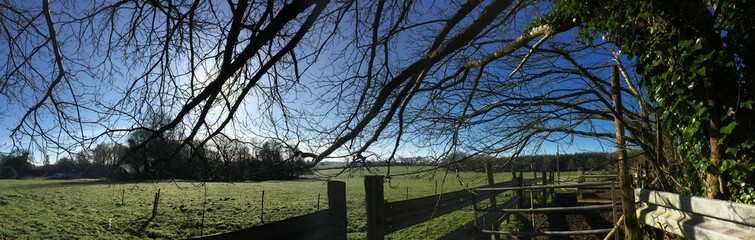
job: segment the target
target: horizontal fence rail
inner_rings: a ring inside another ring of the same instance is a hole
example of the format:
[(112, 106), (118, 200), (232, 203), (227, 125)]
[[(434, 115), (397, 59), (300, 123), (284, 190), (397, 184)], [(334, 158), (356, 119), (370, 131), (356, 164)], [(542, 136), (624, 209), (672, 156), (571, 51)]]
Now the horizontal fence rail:
[(499, 231), (483, 230), (484, 233), (497, 234), (513, 236), (566, 236), (583, 235), (587, 235), (604, 234), (609, 232), (613, 229), (594, 229), (592, 230), (587, 230), (565, 231), (542, 231), (530, 232), (508, 231)]
[[(481, 199), (488, 198), (494, 194), (493, 192), (482, 193), (475, 195), (471, 190), (459, 190), (461, 191), (452, 192), (431, 196), (401, 201), (386, 203), (386, 210), (384, 214), (388, 228), (386, 233), (391, 233), (406, 228), (429, 220), (432, 218), (444, 215), (463, 208), (467, 206), (473, 205), (474, 198)], [(509, 181), (509, 182), (496, 183), (495, 187), (515, 186), (518, 182)], [(532, 183), (538, 180), (525, 180), (526, 183)]]
[[(383, 176), (365, 176), (365, 190), (367, 221), (367, 239), (384, 239), (385, 235), (432, 219), (475, 204), (475, 199), (484, 199), (500, 194), (495, 192), (477, 193), (467, 189), (430, 196), (389, 203), (385, 201), (383, 188), (384, 180)], [(490, 221), (497, 220), (499, 213), (480, 216), (463, 227), (452, 232), (441, 238), (446, 239), (459, 239), (455, 236), (462, 238), (468, 231), (469, 226), (475, 227), (476, 221)], [(538, 182), (538, 179), (529, 179), (521, 181), (511, 181), (496, 183), (491, 187), (502, 187), (517, 186), (521, 184), (532, 184)], [(508, 200), (506, 204), (519, 200)]]
[(582, 177), (587, 178), (618, 178), (618, 175), (616, 174), (593, 174), (591, 175), (582, 175)]
[(566, 207), (552, 207), (542, 208), (520, 209), (478, 209), (478, 211), (486, 212), (489, 211), (506, 212), (511, 213), (515, 212), (524, 213), (538, 213), (557, 212), (570, 211), (568, 212), (585, 211), (590, 211), (611, 209), (615, 206), (611, 204), (605, 204), (603, 205), (580, 206)]
[(581, 187), (594, 186), (609, 186), (615, 183), (613, 182), (608, 181), (604, 182), (589, 182), (585, 183), (565, 184), (534, 185), (515, 187), (487, 187), (477, 188), (474, 190), (480, 192), (489, 191), (499, 191), (522, 190), (544, 189), (563, 188)]
[(643, 189), (636, 189), (635, 195), (642, 205), (637, 211), (638, 217), (641, 223), (690, 239), (755, 239), (755, 206), (746, 204), (706, 198), (688, 196), (666, 192)]
[[(612, 192), (612, 198), (609, 204), (581, 206), (559, 207), (528, 208), (481, 209), (475, 208), (475, 212), (491, 212), (514, 213), (528, 213), (532, 214), (537, 213), (567, 212), (588, 211), (596, 211), (613, 209), (614, 223), (616, 226), (616, 204), (613, 192), (616, 183), (612, 181), (603, 181), (601, 182), (588, 182), (565, 184), (552, 184), (534, 185), (510, 187), (488, 187), (476, 188), (475, 191), (479, 193), (492, 192), (534, 190), (543, 190), (561, 188), (575, 188), (596, 187), (607, 186)], [(581, 230), (561, 231), (534, 231), (530, 232), (512, 231), (482, 230), (482, 232), (496, 236), (500, 235), (515, 236), (525, 236), (529, 237), (538, 236), (568, 236), (585, 235), (606, 234), (616, 230), (619, 227), (615, 226), (613, 228)], [(608, 177), (616, 175), (598, 175), (601, 177)]]

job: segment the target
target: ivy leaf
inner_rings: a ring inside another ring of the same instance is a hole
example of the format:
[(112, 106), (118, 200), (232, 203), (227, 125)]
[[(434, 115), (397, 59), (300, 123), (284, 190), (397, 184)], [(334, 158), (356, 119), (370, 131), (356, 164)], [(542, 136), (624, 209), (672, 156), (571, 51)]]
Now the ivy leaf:
[(740, 103), (740, 107), (748, 109), (752, 109), (753, 104), (753, 100), (747, 100), (749, 101), (742, 102)]
[(701, 76), (705, 77), (706, 75), (706, 68), (704, 67), (700, 67), (695, 70), (695, 74), (699, 75), (697, 76)]
[(737, 147), (728, 147), (725, 152), (733, 155), (737, 155), (737, 153), (738, 153), (740, 149)]
[(679, 46), (683, 47), (687, 47), (691, 46), (692, 42), (692, 40), (683, 40), (678, 43)]
[(720, 133), (728, 135), (731, 134), (734, 129), (737, 125), (737, 122), (733, 121), (731, 123), (724, 127), (720, 129)]

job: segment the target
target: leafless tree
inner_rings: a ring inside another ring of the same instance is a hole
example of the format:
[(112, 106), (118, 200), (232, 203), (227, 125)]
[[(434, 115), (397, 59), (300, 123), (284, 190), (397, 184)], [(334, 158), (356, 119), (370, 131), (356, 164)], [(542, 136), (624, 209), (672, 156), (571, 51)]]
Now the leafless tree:
[[(0, 95), (15, 109), (25, 110), (20, 116), (4, 116), (17, 121), (11, 132), (16, 143), (34, 142), (38, 147), (72, 150), (108, 139), (120, 141), (133, 131), (151, 132), (144, 143), (169, 131), (184, 131), (181, 144), (198, 150), (220, 136), (242, 139), (272, 138), (297, 150), (296, 156), (309, 158), (313, 165), (327, 158), (349, 158), (363, 161), (371, 156), (392, 160), (403, 145), (426, 149), (439, 159), (458, 150), (490, 155), (515, 155), (544, 141), (561, 141), (575, 134), (610, 141), (611, 129), (603, 129), (601, 122), (613, 119), (606, 66), (618, 63), (624, 71), (627, 125), (632, 143), (655, 158), (648, 140), (654, 136), (653, 106), (631, 72), (631, 62), (612, 50), (609, 43), (574, 43), (574, 22), (568, 21), (558, 25), (539, 25), (532, 21), (549, 11), (547, 1), (480, 0), (450, 1), (445, 4), (394, 0), (362, 1), (295, 0), (287, 1), (133, 1), (51, 2), (44, 0), (40, 3), (0, 3), (0, 43), (9, 47), (0, 53), (8, 57), (0, 70)], [(144, 120), (157, 113), (167, 113), (172, 119), (154, 127)], [(389, 149), (385, 156), (379, 149)]]

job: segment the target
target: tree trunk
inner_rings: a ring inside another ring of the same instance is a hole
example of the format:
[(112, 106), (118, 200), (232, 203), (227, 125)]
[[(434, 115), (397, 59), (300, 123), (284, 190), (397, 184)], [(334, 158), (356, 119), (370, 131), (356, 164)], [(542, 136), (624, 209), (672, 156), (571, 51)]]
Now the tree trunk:
[(706, 170), (706, 175), (707, 173), (705, 184), (708, 198), (725, 199), (724, 189), (720, 171), (721, 163), (721, 155), (719, 142), (720, 138), (720, 122), (718, 109), (719, 105), (715, 91), (716, 91), (714, 82), (709, 78), (704, 78), (707, 106), (709, 111), (708, 128), (708, 138), (710, 151), (709, 160), (709, 164)]

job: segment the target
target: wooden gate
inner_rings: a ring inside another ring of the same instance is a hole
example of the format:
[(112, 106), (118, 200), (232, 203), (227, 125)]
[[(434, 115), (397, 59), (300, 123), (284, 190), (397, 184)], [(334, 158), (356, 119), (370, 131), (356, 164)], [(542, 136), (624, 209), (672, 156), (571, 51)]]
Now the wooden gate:
[[(533, 231), (529, 232), (519, 231), (503, 231), (491, 229), (481, 229), (482, 232), (495, 236), (503, 235), (512, 236), (524, 236), (528, 237), (535, 236), (547, 236), (551, 237), (564, 236), (606, 234), (607, 238), (614, 233), (620, 224), (621, 220), (617, 218), (617, 200), (615, 195), (616, 185), (616, 181), (606, 181), (602, 182), (587, 182), (567, 184), (549, 184), (525, 186), (513, 187), (502, 187), (480, 188), (475, 189), (475, 193), (498, 192), (513, 191), (518, 192), (529, 191), (530, 204), (530, 208), (523, 208), (525, 204), (519, 203), (519, 208), (511, 209), (481, 209), (475, 208), (475, 212), (499, 212), (509, 214), (513, 213), (524, 214), (531, 214), (534, 222), (534, 213), (569, 212), (594, 211), (607, 210), (611, 209), (613, 213), (613, 228), (561, 231)], [(611, 191), (611, 200), (609, 204), (603, 204), (584, 206), (554, 207), (549, 207), (535, 208), (533, 202), (534, 198), (533, 193), (539, 190), (544, 196), (550, 189), (552, 193), (553, 190), (561, 188), (574, 188), (578, 189), (591, 188), (596, 187), (610, 187)], [(618, 235), (613, 236), (618, 240)]]

